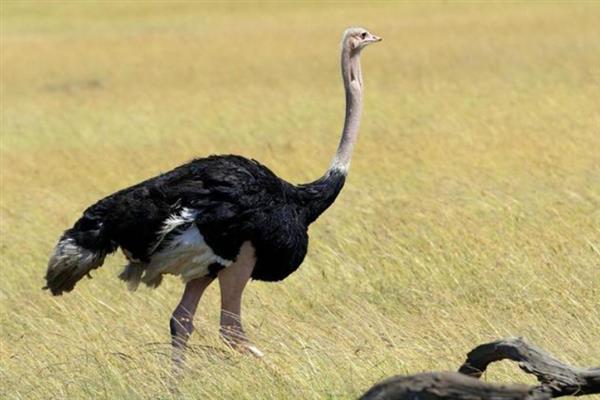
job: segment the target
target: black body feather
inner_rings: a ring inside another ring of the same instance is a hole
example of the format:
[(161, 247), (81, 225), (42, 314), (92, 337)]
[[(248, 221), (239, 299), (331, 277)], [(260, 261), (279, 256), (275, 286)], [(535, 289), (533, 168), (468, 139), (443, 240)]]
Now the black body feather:
[[(145, 264), (150, 261), (158, 233), (169, 216), (184, 208), (196, 211), (194, 223), (213, 252), (224, 259), (235, 260), (244, 241), (251, 241), (256, 251), (257, 260), (252, 276), (255, 280), (280, 281), (298, 268), (306, 255), (308, 244), (308, 226), (333, 203), (345, 182), (345, 174), (332, 170), (316, 182), (297, 186), (280, 179), (270, 170), (256, 161), (232, 155), (196, 159), (173, 170), (115, 193), (99, 201), (87, 209), (80, 220), (63, 235), (63, 239), (71, 238), (80, 246), (95, 253), (108, 254), (120, 246), (129, 257)], [(60, 280), (47, 275), (48, 287), (56, 294), (71, 290), (76, 282)]]

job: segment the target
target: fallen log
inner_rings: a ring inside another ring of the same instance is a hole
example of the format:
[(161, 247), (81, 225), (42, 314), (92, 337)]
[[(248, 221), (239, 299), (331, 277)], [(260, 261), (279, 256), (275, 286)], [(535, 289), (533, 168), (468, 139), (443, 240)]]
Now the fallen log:
[(468, 353), (466, 362), (460, 367), (459, 372), (472, 377), (479, 378), (490, 363), (506, 359), (518, 362), (519, 367), (525, 372), (536, 376), (542, 387), (550, 391), (553, 397), (557, 397), (569, 395), (576, 396), (588, 394), (600, 393), (600, 367), (584, 369), (570, 366), (562, 362), (538, 347), (527, 343), (521, 338), (509, 338), (478, 346)]
[(500, 385), (488, 383), (456, 372), (430, 372), (407, 376), (394, 376), (375, 385), (360, 398), (360, 400), (435, 400), (441, 399), (468, 400), (546, 400), (552, 398), (550, 393), (536, 390), (530, 386), (518, 384), (510, 385)]
[[(394, 376), (374, 385), (359, 400), (440, 400), (444, 399), (465, 400), (542, 400), (568, 395), (577, 396), (589, 394), (600, 393), (600, 367), (584, 369), (572, 367), (560, 361), (541, 349), (527, 343), (522, 338), (508, 338), (480, 345), (467, 354), (467, 359), (458, 372), (431, 372), (408, 376)], [(505, 359), (516, 361), (524, 372), (535, 375), (541, 385), (531, 386), (520, 384), (502, 385), (478, 381), (490, 363)]]

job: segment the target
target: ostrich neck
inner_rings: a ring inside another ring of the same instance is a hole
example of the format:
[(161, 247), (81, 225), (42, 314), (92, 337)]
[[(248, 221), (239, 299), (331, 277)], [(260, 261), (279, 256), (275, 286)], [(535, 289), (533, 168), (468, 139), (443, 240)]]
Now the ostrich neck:
[(307, 212), (307, 220), (310, 224), (315, 220), (333, 203), (343, 187), (347, 175), (354, 146), (358, 135), (362, 106), (362, 89), (363, 85), (360, 62), (359, 51), (352, 51), (344, 46), (341, 57), (341, 70), (345, 90), (346, 106), (345, 120), (341, 139), (337, 150), (330, 167), (321, 178), (313, 182), (298, 187), (300, 198)]
[(363, 85), (360, 61), (360, 52), (355, 51), (345, 48), (342, 52), (341, 63), (342, 76), (345, 90), (346, 108), (344, 126), (340, 142), (329, 171), (336, 170), (346, 175), (348, 171), (352, 154), (358, 135), (362, 110), (362, 101)]

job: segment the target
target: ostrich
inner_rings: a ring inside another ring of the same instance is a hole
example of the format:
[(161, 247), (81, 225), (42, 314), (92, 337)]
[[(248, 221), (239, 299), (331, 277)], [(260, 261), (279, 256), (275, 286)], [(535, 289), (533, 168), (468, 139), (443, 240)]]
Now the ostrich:
[(247, 337), (241, 324), (241, 302), (243, 290), (250, 278), (265, 281), (281, 281), (297, 269), (306, 255), (308, 244), (308, 228), (334, 201), (345, 183), (351, 156), (358, 134), (362, 108), (363, 84), (360, 62), (361, 51), (368, 45), (382, 39), (361, 28), (349, 28), (344, 32), (341, 47), (341, 71), (345, 90), (346, 108), (344, 127), (339, 145), (330, 167), (322, 177), (311, 183), (295, 185), (279, 178), (270, 170), (256, 161), (234, 155), (215, 155), (191, 161), (170, 171), (105, 197), (85, 210), (82, 217), (62, 235), (49, 260), (46, 276), (47, 288), (54, 295), (70, 292), (81, 278), (102, 265), (106, 256), (120, 247), (129, 262), (119, 276), (134, 291), (141, 282), (151, 287), (159, 287), (163, 274), (179, 275), (185, 283), (183, 294), (170, 319), (173, 359), (176, 364), (181, 362), (187, 341), (193, 330), (193, 319), (201, 296), (210, 283), (218, 279), (221, 293), (220, 335), (226, 344), (240, 351), (261, 357), (262, 353)]

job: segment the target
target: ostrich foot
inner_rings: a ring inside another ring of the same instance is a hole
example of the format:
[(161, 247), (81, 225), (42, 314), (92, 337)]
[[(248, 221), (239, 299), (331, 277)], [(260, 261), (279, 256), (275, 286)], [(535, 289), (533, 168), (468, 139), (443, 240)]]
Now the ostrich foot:
[(221, 326), (220, 331), (221, 338), (227, 346), (243, 354), (248, 354), (261, 359), (265, 354), (251, 342), (241, 327), (234, 325), (229, 325), (227, 326)]
[(187, 316), (178, 316), (174, 315), (170, 321), (170, 326), (172, 342), (172, 353), (173, 373), (176, 375), (182, 371), (185, 363), (185, 351), (187, 346), (187, 342), (194, 329), (192, 319)]

